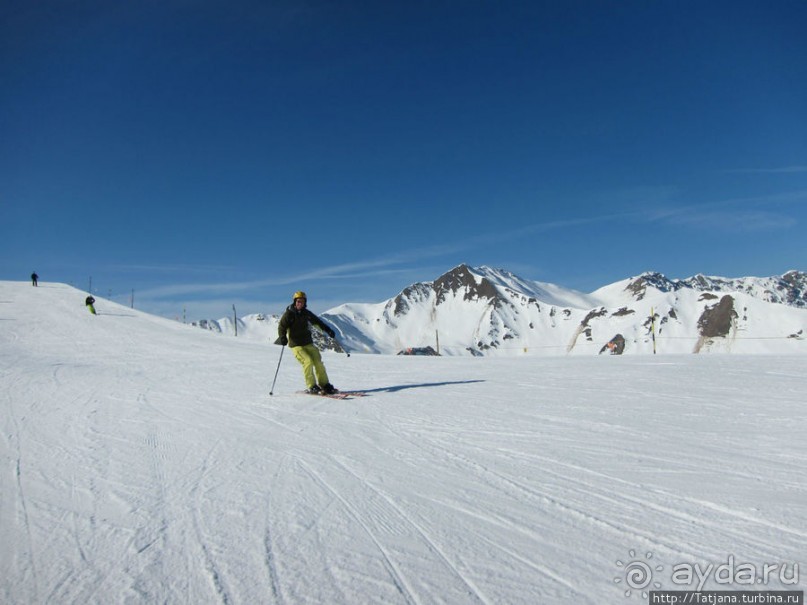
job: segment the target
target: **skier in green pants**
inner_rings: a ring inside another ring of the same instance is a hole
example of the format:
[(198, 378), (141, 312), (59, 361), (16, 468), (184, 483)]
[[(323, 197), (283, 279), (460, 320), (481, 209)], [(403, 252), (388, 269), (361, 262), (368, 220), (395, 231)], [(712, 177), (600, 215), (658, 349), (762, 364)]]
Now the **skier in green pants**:
[(307, 298), (305, 292), (299, 291), (293, 295), (293, 302), (286, 310), (280, 319), (278, 329), (279, 337), (275, 343), (285, 346), (289, 345), (297, 360), (302, 366), (306, 387), (306, 391), (312, 394), (332, 394), (338, 392), (329, 381), (326, 369), (322, 361), (320, 352), (313, 343), (313, 339), (309, 328), (310, 324), (314, 324), (331, 337), (335, 336), (335, 331), (313, 313), (307, 309)]

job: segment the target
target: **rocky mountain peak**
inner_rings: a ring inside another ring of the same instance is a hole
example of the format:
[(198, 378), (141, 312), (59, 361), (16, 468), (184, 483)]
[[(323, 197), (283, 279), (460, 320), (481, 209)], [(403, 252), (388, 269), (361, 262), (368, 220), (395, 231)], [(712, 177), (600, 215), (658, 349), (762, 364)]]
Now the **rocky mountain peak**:
[(667, 292), (676, 290), (680, 288), (679, 284), (670, 280), (662, 274), (657, 272), (646, 272), (631, 280), (625, 289), (630, 291), (637, 301), (642, 300), (646, 294), (647, 286), (652, 287), (661, 292)]
[(476, 300), (480, 298), (491, 299), (496, 297), (498, 293), (494, 285), (487, 279), (476, 274), (471, 267), (466, 264), (461, 264), (442, 275), (432, 282), (421, 282), (410, 285), (386, 305), (391, 309), (393, 316), (398, 317), (406, 314), (410, 308), (428, 300), (433, 292), (437, 306), (445, 301), (448, 295), (461, 293), (464, 301)]
[(807, 273), (793, 270), (788, 272), (783, 275), (781, 281), (785, 294), (785, 298), (788, 304), (799, 307), (807, 307)]
[(783, 275), (764, 278), (747, 277), (743, 278), (726, 278), (705, 276), (701, 274), (686, 279), (681, 282), (684, 286), (700, 291), (725, 292), (744, 292), (768, 302), (783, 304), (800, 308), (807, 308), (807, 274), (799, 271), (789, 271)]
[(461, 264), (438, 278), (433, 283), (433, 289), (436, 295), (437, 304), (443, 302), (449, 294), (457, 294), (461, 292), (465, 301), (469, 301), (481, 299), (495, 299), (498, 294), (496, 287), (485, 277), (477, 276), (467, 264)]

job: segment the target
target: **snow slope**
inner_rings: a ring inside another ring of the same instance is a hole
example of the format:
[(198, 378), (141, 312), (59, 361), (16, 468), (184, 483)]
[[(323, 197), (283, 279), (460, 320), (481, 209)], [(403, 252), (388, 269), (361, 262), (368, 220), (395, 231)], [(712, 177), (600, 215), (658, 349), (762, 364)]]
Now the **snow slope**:
[[(0, 603), (414, 603), (640, 603), (647, 588), (690, 589), (672, 570), (745, 563), (762, 573), (764, 564), (782, 568), (752, 588), (802, 589), (807, 537), (807, 418), (804, 401), (807, 374), (804, 356), (697, 355), (504, 358), (357, 356), (323, 354), (335, 385), (365, 391), (369, 396), (342, 402), (293, 394), (301, 386), (300, 371), (290, 354), (282, 358), (274, 397), (267, 396), (281, 349), (264, 341), (234, 338), (151, 316), (99, 299), (95, 318), (83, 308), (84, 293), (62, 284), (0, 283)], [(728, 585), (712, 572), (702, 588), (747, 589), (735, 575)], [(639, 584), (629, 571), (649, 562), (652, 584)]]

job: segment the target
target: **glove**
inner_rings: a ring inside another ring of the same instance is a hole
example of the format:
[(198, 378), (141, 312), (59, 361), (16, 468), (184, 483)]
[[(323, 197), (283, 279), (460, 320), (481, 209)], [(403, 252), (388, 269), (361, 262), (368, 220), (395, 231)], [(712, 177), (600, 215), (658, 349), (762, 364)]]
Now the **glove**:
[(286, 346), (288, 343), (288, 338), (285, 336), (281, 336), (278, 340), (279, 344), (281, 344), (281, 346)]

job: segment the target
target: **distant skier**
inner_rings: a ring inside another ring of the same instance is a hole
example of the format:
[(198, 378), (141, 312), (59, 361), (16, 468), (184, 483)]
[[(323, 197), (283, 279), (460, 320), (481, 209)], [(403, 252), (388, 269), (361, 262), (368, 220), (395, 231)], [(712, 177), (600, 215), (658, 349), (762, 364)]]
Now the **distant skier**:
[(302, 366), (306, 387), (306, 391), (312, 394), (332, 394), (338, 392), (329, 381), (326, 369), (321, 359), (320, 351), (314, 346), (312, 336), (309, 328), (310, 324), (314, 324), (331, 337), (335, 336), (334, 330), (325, 323), (312, 312), (307, 309), (307, 298), (305, 292), (299, 291), (293, 295), (293, 303), (287, 307), (279, 322), (278, 331), (279, 337), (275, 343), (285, 346), (289, 345), (297, 360)]
[(91, 314), (96, 315), (96, 311), (94, 307), (95, 299), (90, 294), (85, 300), (85, 304), (90, 312)]
[(38, 276), (35, 272), (31, 274), (32, 285), (35, 287), (39, 286), (38, 285)]

